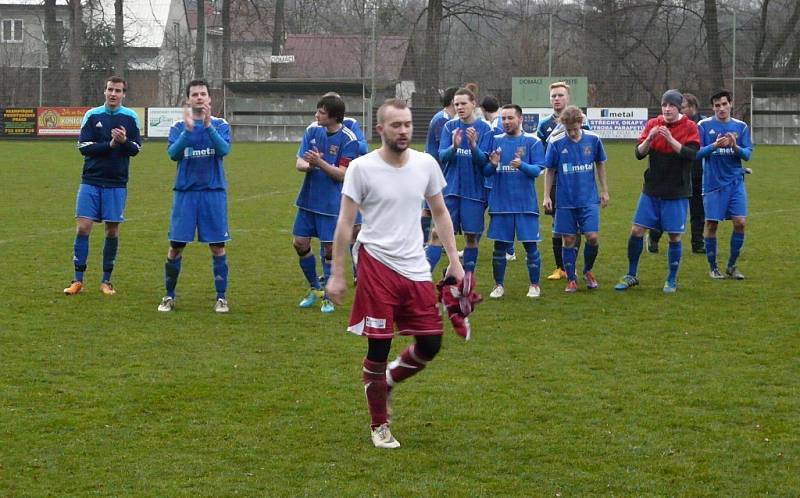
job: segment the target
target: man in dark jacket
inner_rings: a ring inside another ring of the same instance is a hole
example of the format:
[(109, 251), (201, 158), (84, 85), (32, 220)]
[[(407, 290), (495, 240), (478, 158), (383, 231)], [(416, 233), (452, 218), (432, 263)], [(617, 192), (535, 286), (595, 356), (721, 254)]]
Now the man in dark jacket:
[(681, 236), (684, 230), (689, 201), (692, 194), (691, 169), (699, 147), (699, 136), (696, 124), (680, 112), (683, 96), (676, 90), (668, 90), (661, 98), (661, 115), (648, 121), (640, 137), (635, 153), (638, 160), (648, 156), (648, 167), (644, 173), (644, 184), (633, 219), (628, 245), (629, 270), (614, 288), (623, 291), (638, 284), (637, 272), (639, 259), (644, 245), (644, 234), (646, 229), (657, 229), (667, 233), (669, 237), (668, 264), (668, 274), (662, 291), (669, 293), (677, 291), (676, 279), (682, 253)]

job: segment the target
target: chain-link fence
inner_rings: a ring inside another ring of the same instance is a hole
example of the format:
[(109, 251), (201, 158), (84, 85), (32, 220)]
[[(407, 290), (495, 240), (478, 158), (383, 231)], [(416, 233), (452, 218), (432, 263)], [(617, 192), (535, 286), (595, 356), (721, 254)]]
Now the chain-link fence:
[(512, 77), (574, 76), (587, 78), (587, 106), (656, 107), (665, 88), (676, 88), (699, 95), (702, 108), (710, 92), (723, 86), (735, 91), (735, 115), (750, 120), (751, 77), (800, 77), (800, 2), (789, 0), (758, 2), (739, 0), (670, 0), (652, 3), (642, 0), (511, 0), (507, 2), (419, 0), (169, 0), (0, 0), (0, 106), (71, 105), (96, 105), (102, 94), (97, 82), (107, 74), (122, 73), (131, 81), (127, 103), (140, 106), (180, 106), (185, 83), (201, 75), (222, 92), (225, 82), (261, 82), (275, 80), (307, 82), (344, 81), (362, 84), (364, 95), (374, 95), (373, 103), (389, 96), (407, 99), (416, 107), (437, 107), (440, 88), (474, 82), (482, 95), (493, 94), (503, 103), (513, 101)]

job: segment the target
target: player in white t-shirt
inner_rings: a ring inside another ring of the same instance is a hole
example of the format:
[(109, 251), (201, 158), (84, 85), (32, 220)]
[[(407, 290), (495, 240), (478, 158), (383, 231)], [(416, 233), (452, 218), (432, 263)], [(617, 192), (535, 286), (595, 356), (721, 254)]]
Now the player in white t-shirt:
[[(346, 249), (349, 244), (356, 212), (360, 210), (363, 217), (362, 226), (353, 251), (359, 277), (351, 313), (348, 331), (368, 337), (369, 345), (362, 376), (371, 420), (372, 442), (378, 448), (395, 448), (401, 446), (389, 431), (388, 398), (394, 385), (421, 371), (438, 352), (441, 345), (442, 325), (430, 271), (422, 245), (422, 233), (419, 227), (419, 207), (423, 199), (427, 201), (450, 263), (445, 274), (460, 281), (465, 275), (458, 258), (451, 220), (443, 200), (442, 190), (446, 184), (438, 163), (430, 155), (409, 149), (412, 132), (412, 113), (402, 101), (391, 99), (378, 109), (376, 130), (383, 140), (380, 148), (351, 162), (345, 175), (339, 216), (334, 237), (332, 273), (327, 285), (328, 294), (335, 304), (341, 303), (346, 291), (345, 274)], [(415, 335), (415, 343), (403, 350), (395, 361), (387, 362), (395, 327), (401, 335)]]

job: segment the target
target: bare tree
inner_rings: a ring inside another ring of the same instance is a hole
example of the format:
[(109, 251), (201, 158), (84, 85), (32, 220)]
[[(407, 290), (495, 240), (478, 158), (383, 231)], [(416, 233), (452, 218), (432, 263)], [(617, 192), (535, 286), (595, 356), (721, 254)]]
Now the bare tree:
[(704, 16), (707, 39), (708, 56), (710, 77), (714, 88), (723, 88), (723, 81), (722, 66), (720, 50), (720, 41), (717, 14), (717, 0), (704, 0)]
[(126, 70), (126, 59), (124, 51), (124, 27), (123, 4), (123, 0), (114, 0), (115, 14), (114, 18), (115, 22), (114, 37), (115, 55), (114, 68), (117, 75), (123, 76)]
[[(284, 15), (285, 5), (284, 0), (276, 0), (275, 7), (274, 20), (272, 38), (272, 55), (280, 55), (283, 46), (285, 26), (284, 25)], [(270, 65), (270, 78), (277, 78), (278, 74), (278, 64), (272, 63)]]
[(83, 31), (82, 22), (82, 8), (80, 0), (68, 0), (70, 11), (71, 37), (70, 40), (70, 62), (68, 74), (68, 84), (70, 96), (70, 105), (79, 107), (82, 103), (81, 74), (82, 76), (82, 35)]
[(194, 57), (194, 74), (195, 78), (203, 78), (204, 76), (205, 43), (206, 33), (205, 6), (205, 0), (197, 0), (196, 27), (195, 52)]

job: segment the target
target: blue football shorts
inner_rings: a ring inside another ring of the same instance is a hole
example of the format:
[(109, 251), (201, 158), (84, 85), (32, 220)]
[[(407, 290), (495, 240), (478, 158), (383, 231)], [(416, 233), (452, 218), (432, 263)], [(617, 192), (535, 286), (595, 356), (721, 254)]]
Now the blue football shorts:
[(689, 198), (669, 199), (663, 199), (651, 196), (641, 193), (633, 219), (634, 224), (647, 228), (660, 230), (669, 233), (683, 233), (685, 230), (685, 223), (687, 215), (689, 203)]
[(195, 241), (195, 231), (198, 241), (206, 244), (226, 242), (230, 239), (227, 218), (227, 196), (224, 190), (203, 190), (201, 191), (173, 191), (173, 203), (168, 238), (172, 241), (188, 243)]
[(75, 218), (87, 218), (97, 222), (124, 222), (123, 214), (125, 206), (127, 194), (127, 188), (123, 187), (106, 188), (85, 184), (80, 184), (76, 199)]
[(299, 237), (316, 238), (323, 242), (331, 242), (333, 241), (337, 220), (337, 216), (327, 215), (313, 212), (302, 208), (298, 208), (292, 231), (293, 236)]
[(504, 213), (490, 214), (490, 221), (487, 233), (487, 238), (494, 240), (505, 242), (514, 242), (515, 239), (521, 242), (539, 242), (541, 239), (539, 231), (539, 216), (532, 213)]
[(552, 233), (562, 235), (576, 235), (579, 231), (584, 234), (599, 232), (599, 205), (595, 204), (593, 205), (576, 208), (567, 208), (557, 207), (555, 210), (555, 215)]
[(714, 221), (721, 221), (729, 219), (733, 217), (745, 217), (747, 212), (747, 197), (743, 179), (713, 191), (703, 194), (703, 203), (705, 215), (705, 220)]
[(484, 232), (484, 213), (486, 206), (485, 202), (451, 195), (445, 197), (445, 204), (450, 215), (455, 233), (480, 234)]

